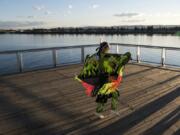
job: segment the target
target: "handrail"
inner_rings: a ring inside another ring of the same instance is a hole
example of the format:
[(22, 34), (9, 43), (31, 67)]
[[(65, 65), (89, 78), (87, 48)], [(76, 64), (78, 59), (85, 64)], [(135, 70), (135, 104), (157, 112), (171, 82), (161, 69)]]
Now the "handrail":
[[(70, 46), (54, 47), (42, 48), (28, 49), (16, 50), (0, 51), (0, 54), (9, 54), (19, 52), (32, 52), (43, 51), (52, 50), (67, 49), (79, 48), (83, 47), (87, 48), (85, 47), (96, 47), (99, 45), (97, 44), (92, 44), (88, 45), (76, 45)], [(164, 48), (170, 50), (180, 50), (180, 48), (176, 47), (164, 47), (160, 46), (146, 45), (132, 44), (116, 43), (111, 43), (109, 44), (114, 46), (116, 45), (120, 46), (135, 47), (140, 46), (138, 47), (151, 48), (161, 49)]]
[(91, 44), (89, 45), (77, 45), (69, 46), (55, 47), (41, 48), (29, 49), (15, 50), (1, 51), (0, 50), (0, 54), (10, 54), (20, 52), (20, 53), (27, 52), (32, 52), (45, 51), (52, 50), (67, 49), (71, 49), (85, 47), (96, 47), (99, 45), (97, 44)]
[[(28, 52), (34, 52), (47, 51), (51, 51), (52, 53), (53, 68), (57, 66), (57, 51), (63, 49), (73, 49), (77, 48), (81, 49), (81, 62), (84, 62), (85, 52), (85, 48), (92, 47), (96, 47), (99, 45), (97, 44), (92, 44), (90, 45), (78, 45), (70, 46), (54, 47), (44, 48), (30, 49), (16, 50), (0, 51), (0, 55), (5, 54), (16, 54), (17, 64), (20, 73), (24, 71), (23, 62), (23, 55), (21, 54)], [(167, 50), (180, 50), (180, 48), (176, 47), (164, 47), (160, 46), (144, 45), (129, 44), (115, 43), (110, 43), (111, 46), (116, 46), (116, 52), (119, 53), (119, 46), (132, 47), (136, 47), (136, 59), (138, 63), (140, 63), (140, 59), (141, 51), (140, 53), (141, 48), (150, 48), (161, 49), (161, 65), (164, 66), (165, 66), (166, 49)]]
[(117, 43), (109, 43), (112, 45), (127, 46), (130, 47), (136, 47), (137, 46), (145, 48), (151, 48), (160, 49), (164, 48), (170, 50), (180, 50), (180, 48), (176, 47), (166, 47), (162, 46), (148, 45), (143, 45), (135, 44), (131, 44)]
[[(134, 47), (136, 47), (136, 59), (139, 64), (140, 62), (140, 57), (141, 53), (140, 49), (143, 48), (160, 49), (161, 49), (161, 64), (164, 68), (165, 64), (166, 54), (166, 50), (180, 50), (180, 48), (176, 47), (166, 47), (160, 46), (146, 45), (142, 45), (130, 44), (116, 43), (111, 43), (111, 45), (116, 45), (117, 47), (117, 52), (119, 52), (119, 46)], [(152, 61), (151, 63), (153, 63)]]

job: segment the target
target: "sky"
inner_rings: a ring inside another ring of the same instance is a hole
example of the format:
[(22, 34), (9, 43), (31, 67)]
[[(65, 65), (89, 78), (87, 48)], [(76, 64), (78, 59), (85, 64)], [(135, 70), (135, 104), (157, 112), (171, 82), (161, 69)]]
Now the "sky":
[(108, 26), (131, 25), (180, 25), (180, 0), (0, 0), (0, 29), (6, 29), (13, 28), (11, 29), (22, 28), (43, 28), (64, 27), (103, 26)]

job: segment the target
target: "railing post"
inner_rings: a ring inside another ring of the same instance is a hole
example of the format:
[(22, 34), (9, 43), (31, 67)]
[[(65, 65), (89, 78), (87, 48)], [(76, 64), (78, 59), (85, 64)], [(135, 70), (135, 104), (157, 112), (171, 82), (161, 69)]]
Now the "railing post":
[(22, 53), (21, 52), (17, 52), (16, 54), (17, 62), (17, 66), (19, 70), (19, 72), (23, 72), (23, 60)]
[(81, 47), (81, 61), (83, 64), (84, 60), (84, 47)]
[(137, 46), (137, 62), (140, 63), (140, 46)]
[(165, 50), (166, 52), (165, 48), (162, 48), (161, 55), (161, 63), (164, 68), (165, 65)]
[(119, 53), (119, 45), (117, 43), (116, 48), (116, 52)]
[(56, 49), (54, 49), (52, 50), (53, 62), (53, 66), (56, 67), (57, 65), (57, 58)]
[(101, 36), (100, 39), (100, 45), (103, 41), (103, 38)]

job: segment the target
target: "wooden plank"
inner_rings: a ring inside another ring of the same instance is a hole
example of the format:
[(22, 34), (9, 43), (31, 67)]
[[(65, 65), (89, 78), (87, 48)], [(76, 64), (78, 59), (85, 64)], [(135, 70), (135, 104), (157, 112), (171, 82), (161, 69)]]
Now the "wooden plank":
[[(54, 69), (40, 71), (36, 71), (19, 74), (0, 77), (0, 134), (88, 134), (92, 132), (97, 135), (99, 130), (110, 126), (114, 123), (134, 113), (139, 109), (155, 101), (169, 93), (171, 93), (174, 88), (178, 88), (180, 83), (180, 75), (179, 71), (165, 70), (159, 68), (134, 64), (130, 64), (126, 66), (124, 79), (120, 87), (121, 96), (120, 99), (119, 110), (120, 116), (114, 116), (112, 115), (102, 120), (93, 114), (96, 107), (95, 98), (87, 97), (81, 84), (77, 82), (73, 79), (75, 73), (80, 71), (83, 65), (76, 65), (61, 67)], [(158, 123), (170, 113), (177, 108), (180, 99), (176, 98), (165, 106), (149, 116), (140, 122), (136, 121), (141, 116), (134, 116), (134, 120), (135, 125), (127, 130), (126, 134), (142, 133), (151, 128)], [(177, 132), (177, 123), (170, 126), (170, 131), (167, 130), (165, 133)], [(108, 110), (110, 109), (110, 100), (105, 108)], [(111, 113), (107, 111), (106, 114)]]

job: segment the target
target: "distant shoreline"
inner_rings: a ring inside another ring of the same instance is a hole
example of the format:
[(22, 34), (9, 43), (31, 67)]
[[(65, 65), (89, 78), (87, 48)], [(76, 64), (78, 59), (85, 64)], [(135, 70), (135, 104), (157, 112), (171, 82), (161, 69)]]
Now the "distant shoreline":
[(118, 35), (137, 34), (145, 34), (150, 35), (157, 34), (166, 35), (170, 34), (171, 35), (175, 35), (179, 36), (180, 30), (180, 26), (159, 26), (122, 26), (117, 26), (115, 27), (68, 27), (64, 28), (62, 27), (47, 29), (42, 28), (34, 29), (16, 30), (0, 30), (0, 34), (62, 34), (60, 35), (67, 34), (85, 34), (92, 35), (90, 34), (97, 35), (103, 34), (108, 35)]
[(112, 33), (114, 34), (110, 33), (28, 33), (20, 32), (22, 33), (14, 32), (9, 32), (11, 33), (7, 32), (0, 32), (0, 35), (13, 34), (17, 34), (21, 35), (25, 34), (30, 35), (147, 35), (151, 36), (156, 35), (167, 35), (176, 36), (180, 36), (180, 34), (172, 33), (150, 33), (152, 34), (146, 33)]

